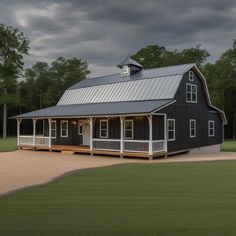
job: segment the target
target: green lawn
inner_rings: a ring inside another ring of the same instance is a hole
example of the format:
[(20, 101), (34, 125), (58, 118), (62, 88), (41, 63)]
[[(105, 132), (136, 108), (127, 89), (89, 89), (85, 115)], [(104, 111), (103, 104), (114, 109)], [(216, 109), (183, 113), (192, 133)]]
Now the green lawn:
[(61, 180), (43, 186), (31, 188), (5, 197), (0, 198), (0, 235), (7, 236), (24, 236), (28, 235), (39, 236), (88, 236), (97, 235), (106, 236), (167, 235), (202, 235), (235, 235), (236, 229), (236, 161), (219, 161), (215, 162), (175, 164), (133, 164), (116, 166), (112, 167), (86, 170), (78, 172)]
[(13, 151), (17, 149), (16, 137), (10, 137), (12, 138), (8, 138), (4, 139), (0, 138), (0, 152), (4, 152)]
[(221, 146), (221, 150), (223, 151), (230, 152), (236, 152), (236, 141), (230, 140), (226, 140)]

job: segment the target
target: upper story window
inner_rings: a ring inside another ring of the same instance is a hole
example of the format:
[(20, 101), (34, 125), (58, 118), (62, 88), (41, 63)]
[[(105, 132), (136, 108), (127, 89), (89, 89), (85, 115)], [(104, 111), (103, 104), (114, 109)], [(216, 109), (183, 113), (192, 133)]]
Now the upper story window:
[(130, 69), (128, 65), (124, 65), (122, 68), (122, 76), (126, 76), (130, 75)]
[(51, 121), (51, 136), (52, 138), (56, 138), (56, 121)]
[(189, 81), (194, 81), (194, 72), (193, 71), (189, 71)]
[(61, 123), (61, 137), (68, 137), (68, 121), (66, 120), (62, 120)]
[(193, 103), (197, 103), (197, 85), (189, 84), (187, 82), (186, 87), (186, 101), (189, 102)]
[(124, 138), (127, 139), (133, 139), (133, 120), (125, 120), (124, 123)]
[(189, 127), (190, 131), (190, 138), (192, 138), (196, 137), (196, 120), (194, 119), (190, 119)]
[(100, 120), (100, 138), (108, 138), (108, 120)]
[(211, 120), (209, 121), (208, 122), (208, 136), (211, 137), (215, 136), (215, 122)]
[(175, 119), (168, 119), (167, 122), (167, 137), (168, 141), (174, 141), (175, 139)]

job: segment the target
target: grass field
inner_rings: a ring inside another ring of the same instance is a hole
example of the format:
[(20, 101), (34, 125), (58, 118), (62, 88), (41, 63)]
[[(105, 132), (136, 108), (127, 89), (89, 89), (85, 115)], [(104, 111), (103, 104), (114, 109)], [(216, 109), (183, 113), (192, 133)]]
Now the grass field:
[(84, 236), (97, 235), (101, 236), (134, 235), (215, 235), (235, 235), (236, 229), (236, 161), (219, 161), (214, 162), (176, 164), (135, 164), (123, 165), (106, 168), (92, 169), (78, 172), (61, 180), (43, 186), (27, 189), (11, 195), (0, 198), (0, 235), (9, 236), (24, 236), (28, 235), (39, 236)]
[(10, 137), (12, 138), (8, 138), (4, 139), (0, 138), (0, 152), (7, 152), (16, 150), (17, 148), (16, 138), (14, 137)]
[(221, 150), (223, 151), (230, 152), (236, 152), (236, 141), (230, 140), (225, 141), (221, 146)]

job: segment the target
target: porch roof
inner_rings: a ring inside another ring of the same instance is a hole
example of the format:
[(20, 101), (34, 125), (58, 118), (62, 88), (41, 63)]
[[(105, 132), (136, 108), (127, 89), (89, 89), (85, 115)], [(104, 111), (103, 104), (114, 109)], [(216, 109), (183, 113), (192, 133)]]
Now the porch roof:
[(27, 113), (12, 117), (13, 118), (45, 118), (49, 117), (53, 118), (60, 117), (75, 117), (96, 116), (119, 115), (132, 114), (136, 114), (149, 113), (170, 103), (174, 100), (172, 99), (165, 99), (163, 100), (142, 101), (122, 102), (100, 103), (83, 104), (73, 105), (59, 105)]

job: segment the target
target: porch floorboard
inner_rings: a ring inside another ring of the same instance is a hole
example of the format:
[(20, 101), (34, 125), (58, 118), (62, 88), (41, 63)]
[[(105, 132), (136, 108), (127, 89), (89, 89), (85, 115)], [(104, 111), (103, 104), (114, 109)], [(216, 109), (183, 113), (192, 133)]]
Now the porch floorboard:
[(154, 153), (151, 155), (145, 152), (128, 152), (126, 151), (123, 153), (118, 152), (120, 151), (101, 150), (96, 150), (90, 151), (90, 150), (89, 146), (82, 146), (62, 145), (52, 145), (52, 147), (50, 148), (46, 146), (37, 146), (35, 147), (27, 145), (20, 145), (19, 147), (20, 149), (27, 148), (25, 149), (42, 150), (55, 151), (76, 153), (96, 155), (108, 155), (112, 156), (129, 157), (141, 157), (151, 159), (155, 157), (167, 156), (166, 155), (168, 154), (165, 152), (160, 152)]

